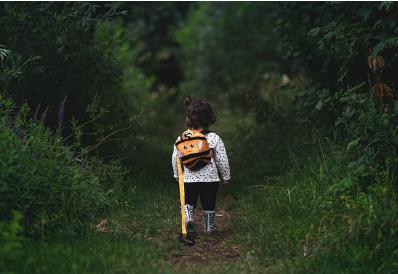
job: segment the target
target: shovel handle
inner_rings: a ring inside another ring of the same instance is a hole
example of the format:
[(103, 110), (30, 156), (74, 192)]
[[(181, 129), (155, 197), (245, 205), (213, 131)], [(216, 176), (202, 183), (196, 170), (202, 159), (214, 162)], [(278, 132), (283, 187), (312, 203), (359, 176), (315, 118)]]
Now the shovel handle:
[(187, 235), (186, 229), (186, 225), (185, 206), (185, 196), (184, 185), (182, 169), (180, 161), (180, 159), (177, 154), (177, 164), (179, 179), (179, 189), (180, 193), (181, 211), (181, 220), (182, 218), (181, 227), (182, 233), (181, 237), (185, 239)]

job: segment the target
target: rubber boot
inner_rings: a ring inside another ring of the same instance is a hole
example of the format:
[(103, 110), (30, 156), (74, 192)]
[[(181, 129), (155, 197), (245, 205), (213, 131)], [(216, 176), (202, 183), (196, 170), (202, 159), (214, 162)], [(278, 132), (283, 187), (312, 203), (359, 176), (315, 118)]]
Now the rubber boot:
[(194, 239), (196, 239), (197, 234), (195, 230), (194, 215), (194, 206), (186, 204), (184, 208), (186, 219), (186, 226), (187, 234), (189, 235)]
[(216, 229), (215, 224), (215, 211), (208, 211), (204, 210), (203, 213), (203, 222), (204, 234), (211, 234), (215, 233)]

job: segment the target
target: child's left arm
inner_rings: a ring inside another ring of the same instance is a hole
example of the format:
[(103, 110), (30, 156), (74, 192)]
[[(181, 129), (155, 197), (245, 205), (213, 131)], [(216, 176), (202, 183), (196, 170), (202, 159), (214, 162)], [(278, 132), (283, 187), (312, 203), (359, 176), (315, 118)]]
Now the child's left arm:
[(223, 142), (221, 138), (220, 137), (216, 144), (214, 151), (214, 158), (217, 166), (221, 174), (224, 181), (224, 184), (228, 184), (231, 178), (229, 162), (226, 150)]

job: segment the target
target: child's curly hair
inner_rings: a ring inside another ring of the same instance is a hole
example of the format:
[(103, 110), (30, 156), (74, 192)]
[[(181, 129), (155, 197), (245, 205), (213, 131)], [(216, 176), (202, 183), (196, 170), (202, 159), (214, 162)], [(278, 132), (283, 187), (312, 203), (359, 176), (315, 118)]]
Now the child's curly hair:
[(217, 120), (217, 112), (213, 108), (210, 102), (205, 99), (201, 99), (193, 100), (191, 96), (187, 96), (184, 100), (185, 111), (187, 116), (186, 119), (186, 124), (189, 129), (197, 129), (201, 127), (208, 129), (210, 125), (215, 124)]

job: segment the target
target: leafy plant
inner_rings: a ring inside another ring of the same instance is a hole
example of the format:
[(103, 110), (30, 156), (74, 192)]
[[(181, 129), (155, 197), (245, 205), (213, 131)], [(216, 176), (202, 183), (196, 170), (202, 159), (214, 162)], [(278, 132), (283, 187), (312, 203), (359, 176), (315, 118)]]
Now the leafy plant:
[[(107, 118), (97, 115), (95, 121), (85, 125), (86, 130), (80, 139), (84, 147), (100, 142), (100, 136), (86, 133), (97, 132), (99, 128), (113, 132), (115, 127), (126, 128), (139, 116), (146, 99), (145, 93), (149, 88), (147, 79), (142, 79), (140, 70), (133, 65), (135, 61), (131, 56), (125, 57), (132, 48), (125, 41), (124, 31), (115, 19), (126, 14), (115, 7), (87, 2), (63, 3), (49, 2), (27, 3), (5, 2), (0, 4), (1, 35), (0, 92), (9, 95), (19, 106), (26, 102), (32, 110), (41, 106), (41, 112), (48, 108), (46, 124), (52, 128), (58, 128), (59, 134), (65, 137), (75, 133), (68, 121), (86, 121), (86, 107), (97, 94), (96, 107), (106, 108), (108, 114)], [(112, 136), (113, 144), (104, 143), (96, 150), (104, 157), (120, 154), (127, 149), (129, 154), (138, 147), (141, 131), (124, 130)], [(68, 109), (62, 114), (65, 121), (59, 129), (57, 107), (65, 98), (64, 107)], [(125, 88), (126, 78), (129, 81)], [(136, 96), (140, 92), (140, 97)]]
[(176, 32), (176, 37), (182, 48), (183, 60), (182, 66), (185, 70), (186, 79), (181, 87), (184, 94), (189, 94), (193, 92), (199, 97), (204, 96), (210, 99), (230, 99), (236, 106), (246, 107), (247, 101), (258, 86), (265, 72), (272, 70), (276, 73), (278, 66), (273, 46), (276, 42), (278, 34), (272, 32), (275, 4), (271, 3), (239, 2), (199, 2), (192, 9), (184, 28)]
[[(330, 23), (324, 27), (313, 29), (309, 34), (313, 36), (325, 35), (318, 42), (320, 48), (328, 47), (337, 56), (341, 56), (341, 66), (339, 72), (339, 82), (347, 86), (338, 92), (333, 93), (323, 92), (318, 108), (337, 102), (343, 106), (341, 116), (336, 120), (335, 125), (345, 130), (348, 137), (347, 148), (347, 153), (352, 159), (347, 165), (348, 169), (352, 172), (349, 178), (344, 179), (342, 184), (353, 181), (358, 188), (365, 191), (373, 183), (378, 173), (388, 170), (394, 171), (397, 167), (396, 135), (395, 130), (398, 125), (397, 114), (396, 88), (398, 83), (398, 79), (393, 72), (398, 68), (396, 60), (398, 53), (392, 49), (398, 31), (395, 27), (395, 17), (394, 12), (397, 8), (394, 3), (380, 2), (382, 3), (369, 3), (353, 4), (357, 9), (348, 8), (349, 4), (342, 4), (343, 6), (347, 5), (348, 10), (342, 15), (338, 21)], [(352, 21), (352, 10), (359, 10), (357, 17), (364, 19)]]
[[(72, 146), (66, 146), (59, 134), (55, 134), (44, 124), (45, 112), (39, 120), (37, 115), (30, 119), (29, 108), (25, 103), (16, 114), (14, 102), (6, 97), (0, 96), (0, 118), (3, 122), (0, 128), (2, 132), (0, 136), (0, 162), (3, 171), (0, 176), (0, 201), (1, 221), (8, 221), (12, 219), (11, 211), (18, 210), (24, 217), (21, 223), (24, 228), (25, 235), (31, 234), (45, 238), (61, 234), (68, 236), (80, 233), (88, 228), (88, 224), (103, 210), (110, 205), (113, 198), (108, 195), (108, 189), (113, 187), (113, 184), (119, 183), (128, 172), (117, 167), (120, 162), (116, 161), (105, 164), (99, 159), (88, 154), (90, 149), (76, 145)], [(107, 185), (103, 184), (107, 179)], [(107, 140), (105, 136), (103, 143)]]

